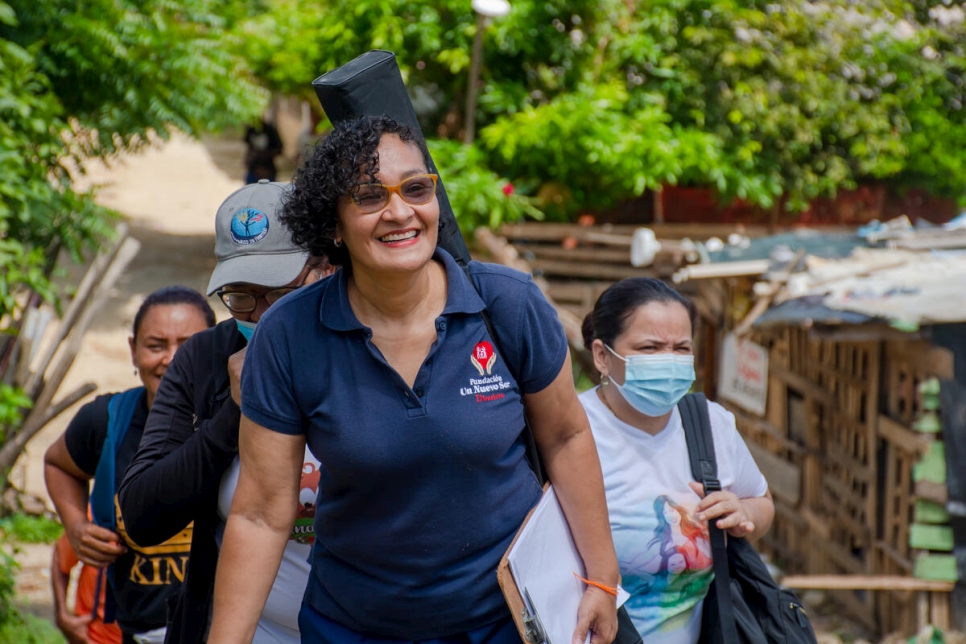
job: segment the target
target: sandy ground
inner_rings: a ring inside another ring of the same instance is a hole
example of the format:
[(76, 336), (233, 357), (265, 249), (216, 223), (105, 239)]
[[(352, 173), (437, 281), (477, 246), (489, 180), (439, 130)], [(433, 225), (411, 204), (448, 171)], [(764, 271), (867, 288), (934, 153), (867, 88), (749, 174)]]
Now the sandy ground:
[[(243, 185), (243, 145), (237, 137), (224, 137), (196, 142), (178, 134), (167, 142), (113, 162), (110, 167), (97, 163), (88, 169), (87, 184), (97, 184), (97, 201), (121, 213), (130, 224), (132, 236), (142, 244), (139, 254), (118, 283), (106, 306), (99, 311), (83, 342), (82, 348), (60, 390), (61, 395), (88, 381), (97, 385), (97, 391), (44, 428), (29, 444), (10, 476), (16, 487), (46, 500), (42, 462), (46, 448), (61, 435), (78, 407), (96, 395), (125, 389), (140, 384), (134, 373), (127, 342), (133, 318), (144, 296), (163, 285), (182, 284), (203, 292), (214, 264), (213, 218), (218, 206), (227, 195)], [(19, 555), (23, 567), (17, 594), (36, 613), (49, 616), (49, 546), (26, 546)], [(84, 267), (72, 267), (65, 279), (77, 283)], [(209, 300), (220, 320), (228, 316), (215, 297)]]

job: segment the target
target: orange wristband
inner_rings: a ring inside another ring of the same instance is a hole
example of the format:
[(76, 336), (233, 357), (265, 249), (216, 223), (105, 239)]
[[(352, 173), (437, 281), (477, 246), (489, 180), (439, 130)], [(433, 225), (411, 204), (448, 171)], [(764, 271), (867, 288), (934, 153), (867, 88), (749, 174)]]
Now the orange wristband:
[(615, 597), (619, 594), (616, 587), (609, 587), (597, 582), (592, 581), (584, 578), (574, 572), (574, 576), (588, 585), (599, 589)]

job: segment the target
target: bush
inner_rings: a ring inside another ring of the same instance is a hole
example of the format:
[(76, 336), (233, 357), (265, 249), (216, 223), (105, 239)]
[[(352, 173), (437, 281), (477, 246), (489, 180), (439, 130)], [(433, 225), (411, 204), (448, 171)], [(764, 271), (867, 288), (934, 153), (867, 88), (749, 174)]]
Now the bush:
[(59, 522), (49, 518), (19, 514), (14, 514), (0, 520), (0, 530), (6, 540), (19, 543), (46, 544), (53, 544), (63, 533), (63, 527)]

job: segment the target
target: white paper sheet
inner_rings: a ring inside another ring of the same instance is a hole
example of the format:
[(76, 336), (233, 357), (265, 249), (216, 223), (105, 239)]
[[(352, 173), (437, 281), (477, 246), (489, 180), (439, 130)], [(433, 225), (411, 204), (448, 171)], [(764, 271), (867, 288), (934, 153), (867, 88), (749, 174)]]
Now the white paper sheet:
[[(574, 543), (568, 524), (556, 497), (552, 486), (549, 486), (508, 555), (510, 569), (521, 595), (526, 590), (532, 604), (527, 607), (538, 615), (546, 633), (549, 644), (570, 644), (576, 627), (579, 602), (587, 586), (573, 574), (586, 577), (584, 565)], [(629, 595), (619, 588), (618, 606), (622, 605)]]

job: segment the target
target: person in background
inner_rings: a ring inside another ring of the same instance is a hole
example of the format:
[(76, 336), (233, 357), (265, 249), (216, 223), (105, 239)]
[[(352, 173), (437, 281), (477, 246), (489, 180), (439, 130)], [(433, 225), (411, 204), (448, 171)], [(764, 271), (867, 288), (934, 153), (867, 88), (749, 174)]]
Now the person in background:
[(277, 175), (275, 158), (283, 152), (283, 144), (277, 129), (269, 120), (264, 119), (255, 125), (249, 125), (246, 129), (244, 140), (246, 147), (245, 161), (246, 171), (246, 184), (256, 183), (260, 180), (276, 181)]
[[(324, 258), (313, 257), (292, 242), (290, 233), (277, 218), (290, 185), (264, 181), (238, 189), (219, 206), (215, 222), (217, 264), (211, 276), (207, 291), (217, 294), (231, 314), (231, 318), (198, 335), (183, 347), (167, 372), (146, 425), (141, 444), (119, 491), (120, 507), (129, 533), (141, 544), (158, 544), (193, 522), (194, 530), (185, 582), (173, 604), (166, 642), (177, 644), (204, 642), (209, 622), (216, 562), (225, 522), (234, 495), (239, 469), (237, 455), (240, 394), (239, 381), (248, 341), (262, 315), (282, 297), (332, 272)], [(296, 617), (308, 577), (319, 462), (305, 449), (300, 459), (300, 495), (291, 508), (299, 517), (288, 537), (281, 565), (273, 583), (271, 595), (258, 621), (255, 643), (297, 644), (300, 639)]]
[[(522, 432), (525, 410), (547, 472), (570, 524), (589, 579), (607, 589), (588, 585), (576, 616), (575, 642), (610, 643), (617, 630), (616, 601), (618, 574), (607, 518), (599, 464), (586, 418), (575, 395), (567, 340), (555, 312), (528, 275), (504, 267), (471, 262), (468, 276), (437, 242), (439, 210), (436, 175), (428, 173), (428, 152), (418, 132), (387, 117), (363, 117), (338, 124), (300, 169), (283, 219), (308, 252), (325, 255), (343, 269), (277, 303), (263, 316), (249, 346), (242, 378), (241, 471), (218, 565), (210, 644), (250, 642), (296, 516), (299, 473), (306, 443), (321, 462), (311, 574), (299, 618), (303, 642), (328, 643), (421, 641), (519, 644), (520, 638), (496, 580), (497, 565), (542, 490), (527, 460)], [(489, 335), (481, 312), (488, 310), (497, 339)]]
[[(98, 568), (81, 563), (74, 552), (66, 535), (62, 534), (52, 550), (51, 577), (55, 622), (69, 644), (121, 644), (122, 638), (121, 632), (116, 623), (106, 624), (104, 620), (104, 604), (106, 596), (106, 584), (101, 584), (99, 596), (97, 586)], [(67, 598), (71, 571), (80, 564), (73, 612), (69, 610)]]
[[(134, 368), (143, 385), (122, 393), (102, 395), (81, 408), (63, 433), (45, 453), (45, 482), (74, 552), (83, 564), (101, 568), (99, 584), (107, 587), (104, 609), (106, 623), (116, 619), (125, 644), (160, 642), (166, 621), (165, 602), (181, 585), (191, 532), (189, 526), (157, 548), (143, 548), (130, 538), (116, 513), (115, 492), (126, 467), (134, 454), (163, 376), (177, 351), (192, 335), (214, 325), (215, 317), (205, 298), (194, 290), (179, 285), (156, 290), (145, 299), (136, 313), (129, 343)], [(88, 486), (92, 478), (95, 486), (89, 495)]]
[(695, 379), (692, 335), (696, 318), (695, 305), (658, 279), (640, 277), (623, 279), (605, 290), (583, 323), (583, 339), (601, 376), (600, 385), (579, 395), (594, 433), (603, 471), (609, 516), (624, 587), (632, 596), (625, 605), (638, 631), (647, 643), (695, 644), (700, 634), (702, 606), (713, 577), (707, 521), (713, 521), (732, 538), (758, 538), (769, 530), (775, 511), (766, 482), (736, 428), (734, 416), (718, 404), (708, 403), (721, 491), (705, 496), (702, 486), (692, 479), (687, 443), (677, 403), (687, 394)]

